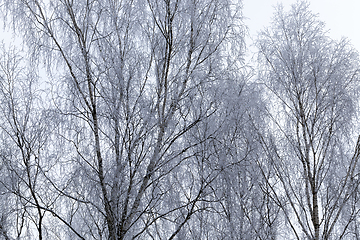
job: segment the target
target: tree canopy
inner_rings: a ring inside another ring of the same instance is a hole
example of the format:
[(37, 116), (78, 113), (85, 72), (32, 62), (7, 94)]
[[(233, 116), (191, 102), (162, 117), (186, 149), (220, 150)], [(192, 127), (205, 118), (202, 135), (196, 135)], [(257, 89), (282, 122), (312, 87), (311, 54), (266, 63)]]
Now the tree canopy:
[(0, 239), (107, 239), (111, 240), (146, 239), (300, 239), (319, 240), (360, 238), (358, 226), (360, 205), (358, 198), (360, 142), (357, 121), (358, 112), (359, 66), (358, 53), (346, 38), (336, 41), (329, 37), (324, 23), (310, 10), (308, 1), (298, 1), (288, 12), (277, 6), (271, 25), (260, 32), (255, 44), (258, 50), (256, 66), (250, 66), (244, 61), (246, 28), (243, 22), (242, 1), (224, 0), (103, 0), (45, 0), (1, 0), (0, 4), (5, 26), (23, 39), (23, 46), (1, 46), (0, 54)]

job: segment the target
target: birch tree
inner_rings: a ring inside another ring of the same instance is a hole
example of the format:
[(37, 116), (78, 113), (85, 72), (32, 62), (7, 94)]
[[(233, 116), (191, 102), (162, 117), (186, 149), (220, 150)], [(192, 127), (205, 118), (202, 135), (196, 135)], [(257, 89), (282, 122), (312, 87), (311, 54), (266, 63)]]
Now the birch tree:
[[(0, 116), (1, 126), (0, 130), (1, 134), (1, 166), (2, 176), (0, 183), (2, 194), (6, 200), (2, 200), (1, 232), (5, 239), (11, 239), (10, 236), (35, 238), (42, 239), (49, 237), (45, 225), (46, 219), (44, 207), (52, 207), (52, 198), (45, 191), (48, 185), (44, 176), (43, 171), (48, 171), (51, 167), (51, 160), (47, 158), (45, 162), (43, 149), (47, 146), (50, 126), (49, 116), (45, 110), (41, 108), (41, 100), (36, 71), (32, 71), (27, 62), (15, 48), (6, 49), (3, 45), (1, 49), (0, 70), (0, 95), (1, 107)], [(47, 122), (44, 118), (48, 118)]]
[[(280, 6), (275, 13), (271, 27), (262, 31), (257, 42), (261, 67), (260, 77), (265, 89), (268, 102), (268, 114), (271, 137), (261, 139), (265, 151), (271, 163), (276, 179), (276, 185), (272, 185), (273, 181), (269, 181), (272, 198), (281, 208), (288, 225), (296, 239), (329, 239), (338, 238), (348, 231), (348, 223), (355, 219), (344, 214), (346, 207), (354, 196), (359, 182), (353, 180), (358, 171), (359, 145), (354, 120), (357, 109), (356, 94), (359, 82), (359, 66), (358, 55), (346, 39), (335, 41), (328, 37), (323, 23), (309, 9), (308, 2), (298, 2), (287, 12)], [(342, 216), (347, 224), (343, 223)]]
[[(194, 214), (204, 210), (200, 203), (205, 201), (210, 188), (209, 179), (202, 179), (185, 171), (189, 163), (194, 161), (196, 151), (191, 151), (198, 145), (207, 141), (212, 137), (206, 133), (188, 142), (189, 134), (196, 135), (195, 127), (217, 112), (216, 99), (206, 89), (214, 88), (222, 81), (221, 74), (232, 66), (235, 60), (227, 55), (229, 48), (240, 57), (243, 50), (243, 29), (241, 19), (241, 7), (239, 2), (213, 0), (201, 1), (151, 1), (79, 1), (61, 0), (51, 1), (23, 0), (14, 2), (6, 2), (4, 6), (12, 16), (16, 31), (25, 35), (25, 40), (32, 52), (34, 61), (45, 61), (53, 87), (52, 104), (58, 115), (56, 138), (64, 150), (58, 162), (58, 168), (63, 169), (61, 182), (49, 173), (46, 177), (57, 196), (54, 209), (51, 213), (71, 230), (63, 232), (64, 236), (86, 239), (175, 239)], [(66, 213), (60, 210), (61, 206), (66, 206)], [(180, 190), (189, 187), (194, 191)]]

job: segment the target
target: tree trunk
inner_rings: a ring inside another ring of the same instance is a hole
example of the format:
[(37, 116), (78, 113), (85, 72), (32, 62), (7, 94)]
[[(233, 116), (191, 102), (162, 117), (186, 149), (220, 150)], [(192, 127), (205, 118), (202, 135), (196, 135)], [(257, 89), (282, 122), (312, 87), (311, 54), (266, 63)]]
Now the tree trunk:
[(317, 192), (315, 188), (314, 187), (312, 192), (313, 198), (313, 214), (312, 218), (314, 229), (315, 234), (314, 236), (314, 240), (319, 240), (320, 229), (319, 216), (318, 201)]

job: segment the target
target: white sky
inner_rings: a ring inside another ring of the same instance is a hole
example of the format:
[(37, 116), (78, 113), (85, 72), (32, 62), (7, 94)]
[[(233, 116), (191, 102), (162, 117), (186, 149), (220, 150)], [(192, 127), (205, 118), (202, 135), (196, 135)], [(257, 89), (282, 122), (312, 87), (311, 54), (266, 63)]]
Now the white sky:
[[(356, 49), (360, 52), (360, 0), (307, 0), (310, 4), (310, 8), (314, 13), (319, 14), (319, 19), (326, 24), (325, 28), (330, 30), (329, 34), (333, 39), (338, 40), (343, 36), (348, 38)], [(251, 37), (255, 38), (257, 33), (265, 27), (270, 25), (271, 18), (274, 12), (274, 7), (278, 3), (282, 3), (288, 10), (290, 5), (296, 2), (296, 0), (243, 0), (243, 13), (246, 18), (245, 23), (248, 26)], [(247, 41), (248, 47), (251, 43), (251, 41)]]

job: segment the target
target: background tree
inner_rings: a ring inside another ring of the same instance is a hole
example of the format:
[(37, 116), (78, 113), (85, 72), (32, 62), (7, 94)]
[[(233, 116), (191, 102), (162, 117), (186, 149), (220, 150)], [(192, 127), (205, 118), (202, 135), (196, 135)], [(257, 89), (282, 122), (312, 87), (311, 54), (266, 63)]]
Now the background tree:
[[(0, 181), (1, 185), (2, 193), (5, 199), (2, 211), (1, 222), (1, 231), (6, 239), (10, 239), (10, 235), (21, 237), (35, 238), (42, 239), (46, 236), (48, 237), (45, 226), (45, 215), (44, 206), (51, 207), (52, 203), (52, 197), (46, 193), (47, 183), (43, 173), (51, 168), (51, 160), (44, 158), (43, 150), (47, 145), (48, 132), (50, 129), (48, 112), (42, 109), (41, 103), (41, 99), (36, 72), (30, 69), (21, 55), (15, 48), (9, 48), (9, 50), (2, 46), (1, 50), (0, 69), (0, 93), (1, 109), (0, 114), (1, 128), (0, 126), (2, 150), (1, 151), (1, 163), (2, 177)], [(47, 122), (44, 118), (48, 118)], [(9, 229), (5, 229), (7, 225)], [(35, 233), (32, 229), (36, 229)]]
[[(298, 2), (286, 13), (280, 5), (273, 19), (272, 27), (262, 31), (257, 42), (261, 67), (261, 78), (266, 92), (265, 97), (269, 100), (268, 113), (271, 137), (266, 139), (262, 138), (262, 143), (273, 168), (273, 173), (276, 177), (276, 185), (269, 180), (267, 184), (272, 185), (270, 193), (274, 201), (280, 206), (289, 226), (297, 239), (330, 239), (347, 231), (348, 224), (339, 221), (340, 217), (345, 217), (347, 222), (351, 222), (353, 218), (343, 214), (344, 209), (350, 202), (351, 197), (356, 191), (358, 181), (353, 182), (354, 177), (357, 173), (359, 144), (354, 133), (354, 118), (357, 109), (356, 92), (358, 90), (359, 70), (358, 54), (345, 39), (334, 41), (327, 37), (323, 24), (309, 9), (308, 2)], [(268, 168), (268, 162), (266, 166), (261, 165), (262, 169)]]

